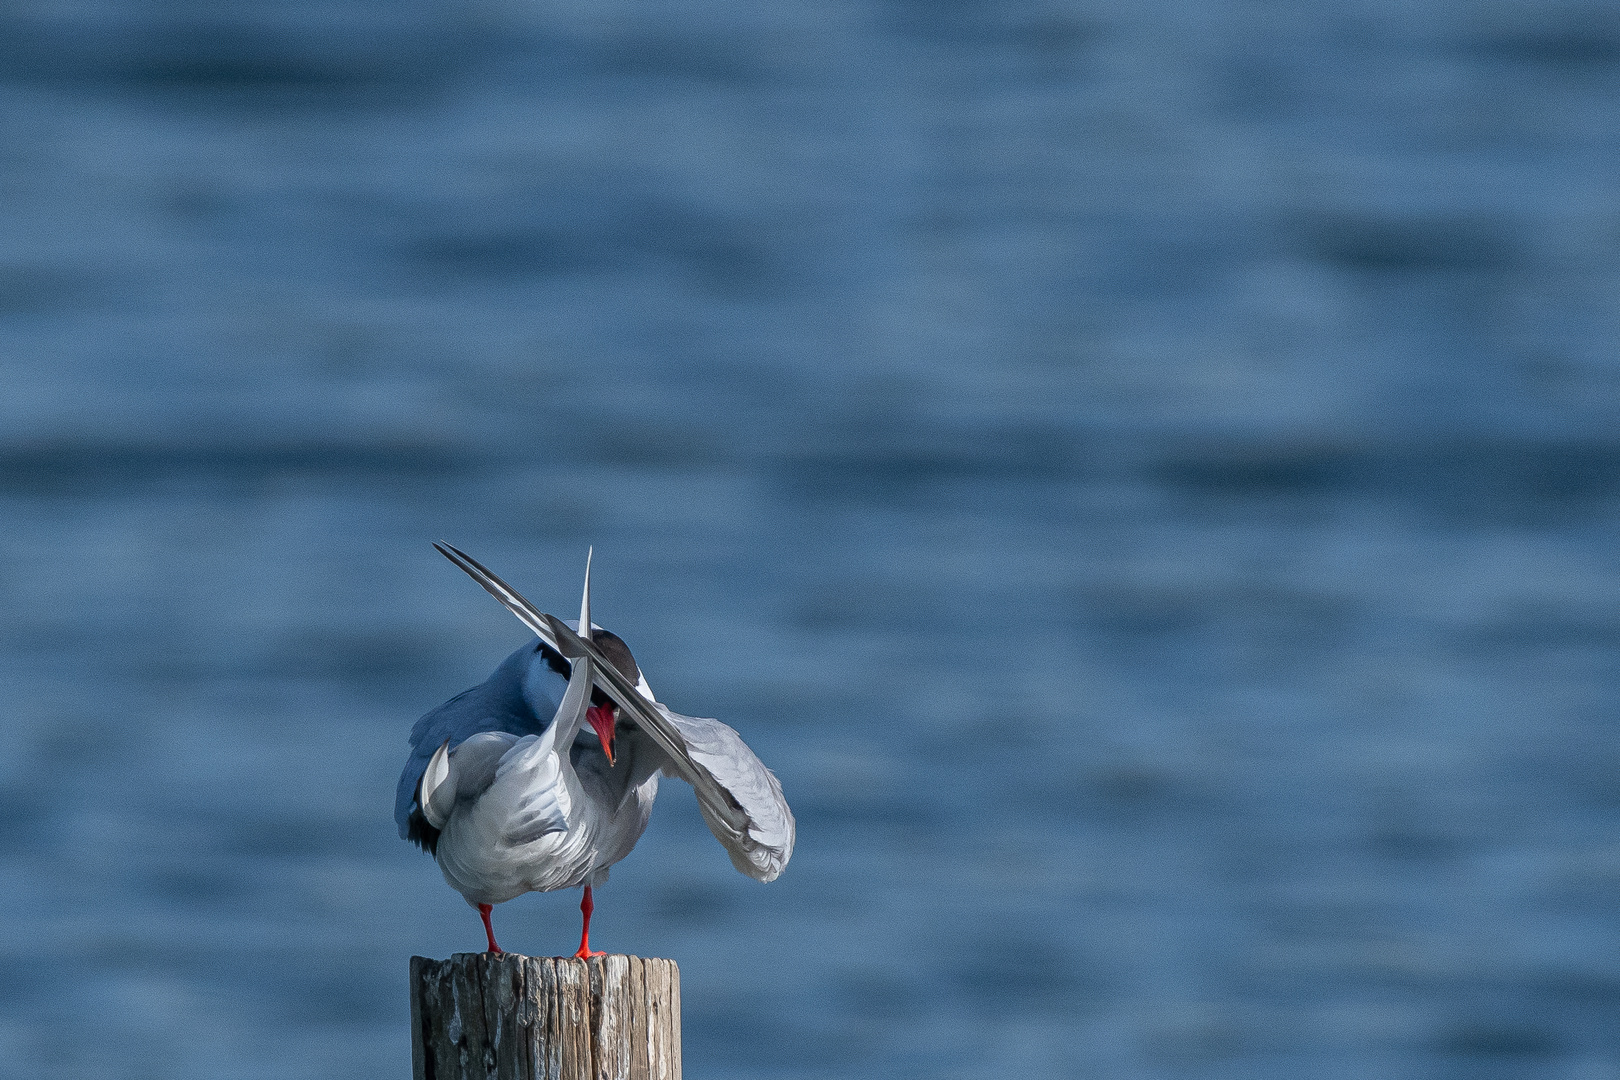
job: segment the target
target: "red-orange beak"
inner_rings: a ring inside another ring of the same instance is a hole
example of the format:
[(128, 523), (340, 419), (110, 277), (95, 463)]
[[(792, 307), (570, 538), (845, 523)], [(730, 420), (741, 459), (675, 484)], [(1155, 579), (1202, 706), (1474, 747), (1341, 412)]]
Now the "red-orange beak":
[(614, 758), (612, 747), (615, 723), (615, 707), (611, 704), (599, 706), (591, 706), (586, 713), (586, 718), (599, 737), (604, 752), (611, 766)]

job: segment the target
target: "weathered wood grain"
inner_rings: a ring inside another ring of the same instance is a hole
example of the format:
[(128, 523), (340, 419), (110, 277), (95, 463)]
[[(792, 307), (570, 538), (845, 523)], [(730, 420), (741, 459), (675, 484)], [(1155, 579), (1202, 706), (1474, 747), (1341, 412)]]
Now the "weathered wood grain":
[(415, 1080), (680, 1080), (679, 973), (674, 961), (618, 955), (581, 960), (478, 953), (457, 954), (444, 962), (413, 956), (410, 966), (413, 1069)]

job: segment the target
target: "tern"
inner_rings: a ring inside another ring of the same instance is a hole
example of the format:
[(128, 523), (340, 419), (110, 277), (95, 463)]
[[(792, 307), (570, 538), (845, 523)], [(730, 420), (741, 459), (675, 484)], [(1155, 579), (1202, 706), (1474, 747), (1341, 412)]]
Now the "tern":
[(395, 815), (401, 836), (433, 855), (445, 878), (481, 915), (489, 952), (499, 953), (491, 921), (492, 907), (525, 893), (583, 886), (581, 943), (574, 957), (598, 956), (589, 943), (593, 888), (607, 880), (609, 868), (629, 854), (646, 828), (661, 776), (683, 779), (694, 788), (703, 819), (739, 871), (763, 883), (776, 879), (790, 860), (796, 824), (777, 780), (732, 728), (716, 720), (682, 716), (659, 703), (623, 639), (591, 622), (589, 553), (579, 621), (571, 624), (541, 612), (482, 564), (447, 543), (434, 546), (517, 616), (540, 639), (513, 652), (486, 681), (422, 716), (410, 734), (411, 753), (398, 782)]

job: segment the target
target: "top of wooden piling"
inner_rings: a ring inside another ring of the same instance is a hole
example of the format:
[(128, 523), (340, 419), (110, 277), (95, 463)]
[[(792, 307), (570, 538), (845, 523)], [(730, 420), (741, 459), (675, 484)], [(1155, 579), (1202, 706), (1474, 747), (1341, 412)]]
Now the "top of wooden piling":
[(414, 1063), (418, 1080), (505, 1080), (538, 1075), (565, 1080), (680, 1080), (680, 995), (678, 966), (672, 960), (613, 954), (586, 959), (461, 952), (444, 961), (413, 956), (410, 967)]

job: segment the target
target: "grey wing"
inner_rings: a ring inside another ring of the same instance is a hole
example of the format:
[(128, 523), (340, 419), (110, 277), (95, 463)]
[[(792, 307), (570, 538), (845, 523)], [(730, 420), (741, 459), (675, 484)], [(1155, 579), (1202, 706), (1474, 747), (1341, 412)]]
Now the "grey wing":
[(461, 694), (423, 716), (413, 728), (410, 739), (411, 753), (400, 776), (396, 791), (395, 818), (402, 838), (410, 838), (410, 818), (416, 803), (419, 785), (429, 761), (439, 746), (447, 741), (453, 747), (472, 735), (495, 726), (490, 720), (490, 710), (482, 707), (480, 687), (476, 687)]
[[(682, 717), (651, 700), (651, 694), (638, 689), (592, 641), (580, 638), (575, 629), (536, 608), (471, 557), (443, 544), (435, 546), (490, 592), (566, 659), (591, 658), (595, 682), (656, 744), (669, 759), (662, 771), (692, 784), (706, 824), (727, 849), (734, 866), (747, 875), (768, 883), (781, 873), (790, 856), (794, 840), (794, 821), (776, 780), (733, 730), (717, 721)], [(692, 734), (704, 743), (708, 765), (691, 754), (677, 720), (693, 726)], [(726, 776), (736, 789), (732, 791), (719, 777)]]
[(448, 740), (452, 749), (473, 735), (486, 731), (505, 731), (520, 736), (539, 733), (545, 727), (562, 695), (567, 680), (547, 667), (543, 656), (536, 657), (533, 646), (524, 646), (508, 656), (486, 682), (461, 693), (423, 716), (414, 726), (410, 736), (411, 752), (397, 784), (395, 818), (402, 838), (411, 838), (411, 815), (416, 803), (419, 782), (433, 753)]
[(424, 815), (434, 827), (441, 828), (456, 804), (474, 802), (487, 791), (496, 779), (499, 765), (515, 745), (533, 742), (537, 736), (520, 737), (509, 732), (485, 730), (463, 740), (451, 751), (448, 738), (433, 756), (421, 782), (419, 793)]
[[(788, 863), (795, 841), (795, 821), (776, 778), (752, 751), (735, 730), (717, 720), (683, 716), (658, 703), (656, 710), (680, 732), (690, 761), (710, 776), (729, 800), (745, 817), (744, 828), (736, 828), (726, 820), (737, 815), (716, 812), (702, 796), (704, 789), (698, 787), (700, 812), (711, 831), (726, 849), (734, 866), (741, 872), (765, 883), (776, 879)], [(684, 779), (681, 769), (669, 769), (667, 774)]]
[(566, 832), (569, 824), (561, 797), (565, 781), (561, 774), (559, 756), (547, 748), (538, 746), (539, 737), (530, 736), (518, 741), (500, 760), (496, 778), (518, 785), (518, 795), (512, 803), (501, 837), (509, 844), (519, 845), (529, 843), (549, 833)]

